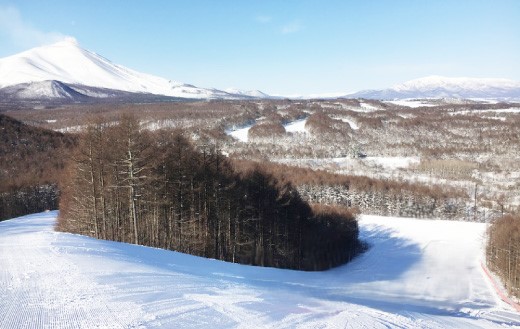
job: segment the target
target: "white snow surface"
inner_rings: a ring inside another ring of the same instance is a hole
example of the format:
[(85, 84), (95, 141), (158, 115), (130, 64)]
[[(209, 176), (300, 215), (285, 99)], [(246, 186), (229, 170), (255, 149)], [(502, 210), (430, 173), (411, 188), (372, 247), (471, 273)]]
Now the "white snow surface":
[(420, 163), (420, 157), (367, 157), (363, 159), (363, 160), (385, 168), (390, 169), (408, 168), (410, 165)]
[(360, 102), (360, 107), (366, 111), (368, 112), (375, 111), (379, 110), (379, 108), (370, 104), (364, 102)]
[(247, 143), (248, 141), (248, 133), (252, 126), (254, 126), (254, 124), (250, 125), (248, 125), (244, 127), (234, 130), (230, 130), (226, 131), (226, 134), (231, 136), (236, 139), (237, 139), (242, 142)]
[(62, 41), (49, 45), (39, 47), (11, 56), (0, 59), (0, 88), (17, 84), (53, 80), (74, 84), (133, 92), (156, 94), (176, 97), (191, 98), (236, 98), (236, 96), (219, 90), (199, 88), (194, 86), (135, 71), (120, 65), (114, 64), (109, 60), (93, 52), (81, 48), (75, 39), (69, 38)]
[(428, 103), (428, 102), (424, 100), (408, 99), (402, 99), (404, 100), (400, 100), (386, 101), (386, 102), (401, 106), (404, 106), (412, 108), (425, 107), (431, 107), (438, 106), (438, 104), (432, 103)]
[(298, 120), (291, 122), (284, 126), (286, 132), (293, 133), (302, 133), (307, 134), (308, 132), (305, 127), (305, 126), (307, 122), (308, 118), (306, 118), (304, 119)]
[(360, 219), (360, 237), (371, 246), (368, 250), (346, 265), (324, 272), (304, 272), (247, 266), (206, 259), (169, 251), (95, 239), (77, 235), (55, 232), (53, 228), (57, 212), (47, 212), (0, 222), (0, 328), (16, 328), (291, 328), (499, 328), (520, 326), (520, 315), (498, 299), (481, 268), (485, 224), (477, 223), (364, 216)]

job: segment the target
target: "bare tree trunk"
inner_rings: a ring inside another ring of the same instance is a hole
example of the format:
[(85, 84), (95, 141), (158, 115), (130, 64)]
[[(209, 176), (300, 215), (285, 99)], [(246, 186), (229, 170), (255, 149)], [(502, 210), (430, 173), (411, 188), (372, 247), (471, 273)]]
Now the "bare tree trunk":
[[(134, 244), (139, 244), (138, 229), (137, 217), (136, 200), (136, 193), (134, 183), (135, 178), (134, 175), (134, 160), (133, 155), (131, 150), (129, 149), (127, 153), (128, 157), (127, 165), (128, 163), (129, 187), (129, 200), (131, 219), (133, 225), (134, 239)], [(128, 140), (129, 146), (132, 141)]]

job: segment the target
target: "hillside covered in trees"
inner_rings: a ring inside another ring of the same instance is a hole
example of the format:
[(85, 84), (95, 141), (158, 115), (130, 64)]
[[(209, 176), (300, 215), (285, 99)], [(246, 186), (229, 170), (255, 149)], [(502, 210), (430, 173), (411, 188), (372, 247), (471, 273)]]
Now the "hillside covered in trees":
[(58, 191), (57, 186), (67, 155), (75, 145), (75, 139), (69, 135), (27, 125), (0, 113), (0, 220), (6, 219), (30, 213), (38, 212), (50, 209), (56, 209), (58, 205)]
[(487, 259), (488, 267), (496, 273), (504, 284), (509, 294), (520, 298), (520, 215), (506, 215), (496, 220), (488, 227)]
[(89, 235), (100, 238), (158, 247), (237, 263), (307, 270), (320, 270), (330, 268), (349, 261), (359, 249), (357, 223), (354, 216), (345, 208), (310, 205), (303, 200), (289, 182), (276, 179), (258, 166), (236, 171), (227, 158), (221, 155), (216, 147), (208, 143), (199, 142), (195, 148), (180, 131), (164, 130), (153, 132), (140, 129), (140, 122), (132, 116), (122, 116), (116, 124), (97, 123), (89, 125), (80, 136), (79, 145), (68, 166), (62, 189), (58, 226), (60, 230)]

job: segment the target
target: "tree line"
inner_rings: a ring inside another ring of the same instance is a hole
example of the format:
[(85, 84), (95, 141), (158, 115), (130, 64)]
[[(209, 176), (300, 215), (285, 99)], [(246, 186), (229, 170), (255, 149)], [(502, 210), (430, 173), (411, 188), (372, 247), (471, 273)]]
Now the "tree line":
[(8, 116), (0, 114), (0, 220), (8, 219), (27, 214), (57, 208), (59, 195), (57, 184), (64, 166), (64, 160), (74, 147), (76, 142), (75, 137), (27, 125)]
[(377, 179), (361, 176), (356, 176), (337, 174), (322, 170), (317, 170), (269, 162), (257, 163), (253, 161), (235, 160), (236, 168), (248, 168), (261, 165), (264, 170), (270, 173), (280, 180), (290, 182), (297, 190), (303, 199), (309, 202), (359, 209), (362, 213), (387, 216), (399, 216), (421, 218), (436, 218), (452, 220), (473, 220), (484, 221), (484, 216), (479, 215), (477, 219), (468, 207), (469, 197), (466, 192), (460, 189), (432, 185), (428, 186), (420, 184)]
[(487, 263), (488, 267), (498, 275), (505, 286), (509, 294), (520, 298), (520, 215), (506, 215), (492, 222), (488, 229), (488, 240), (486, 248)]
[(131, 116), (121, 116), (116, 123), (107, 124), (101, 120), (91, 122), (79, 138), (78, 145), (66, 169), (61, 188), (60, 213), (57, 226), (60, 230), (88, 235), (99, 238), (158, 247), (237, 263), (305, 270), (322, 270), (342, 264), (353, 258), (359, 248), (357, 223), (353, 214), (343, 208), (311, 205), (304, 201), (288, 181), (279, 180), (258, 166), (238, 171), (210, 142), (199, 141), (195, 147), (182, 132), (177, 130), (161, 130), (153, 132), (141, 129), (139, 120)]

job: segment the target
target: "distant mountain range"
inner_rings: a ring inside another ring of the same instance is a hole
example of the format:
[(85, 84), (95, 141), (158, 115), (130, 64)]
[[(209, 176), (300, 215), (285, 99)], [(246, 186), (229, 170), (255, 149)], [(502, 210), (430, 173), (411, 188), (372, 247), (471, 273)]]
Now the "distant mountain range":
[(385, 100), (420, 98), (460, 98), (467, 99), (472, 98), (510, 100), (520, 99), (520, 82), (506, 79), (474, 78), (452, 78), (437, 76), (430, 76), (428, 77), (412, 80), (406, 82), (387, 89), (377, 90), (368, 90), (346, 95), (347, 97), (354, 98), (380, 99)]
[[(51, 102), (72, 103), (76, 102), (129, 101), (134, 102), (197, 99), (253, 99), (280, 98), (280, 96), (274, 97), (257, 90), (245, 91), (234, 89), (221, 90), (210, 88), (202, 88), (139, 72), (113, 63), (109, 60), (93, 52), (81, 48), (77, 42), (71, 38), (54, 44), (31, 49), (18, 54), (0, 59), (0, 101), (5, 103), (21, 101), (39, 102), (46, 101)], [(436, 76), (423, 78), (409, 81), (391, 88), (380, 90), (368, 90), (350, 94), (324, 94), (323, 98), (338, 98), (336, 97), (379, 99), (387, 100), (416, 98), (480, 98), (506, 100), (520, 100), (520, 82), (502, 79), (451, 78)], [(317, 94), (307, 97), (301, 96), (293, 98), (322, 98)]]

